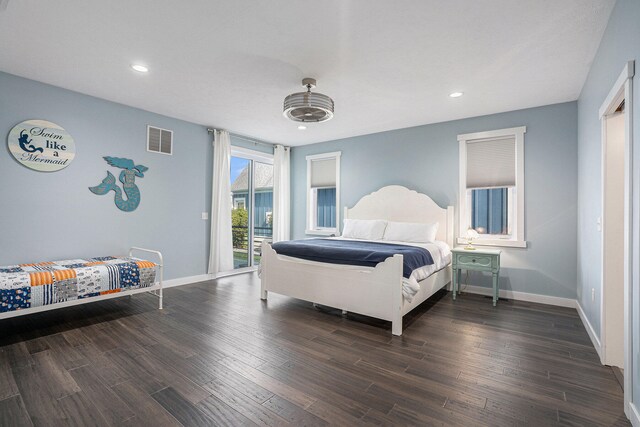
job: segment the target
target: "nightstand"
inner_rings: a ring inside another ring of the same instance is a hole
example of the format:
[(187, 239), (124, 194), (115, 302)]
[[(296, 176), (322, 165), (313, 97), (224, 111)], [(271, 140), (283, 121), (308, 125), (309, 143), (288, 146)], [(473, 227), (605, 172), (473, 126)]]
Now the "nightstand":
[(477, 248), (473, 250), (467, 250), (460, 247), (452, 249), (453, 293), (453, 301), (459, 292), (460, 274), (462, 269), (467, 270), (488, 272), (492, 273), (493, 281), (493, 306), (496, 306), (498, 299), (499, 285), (498, 287), (500, 264), (500, 250)]

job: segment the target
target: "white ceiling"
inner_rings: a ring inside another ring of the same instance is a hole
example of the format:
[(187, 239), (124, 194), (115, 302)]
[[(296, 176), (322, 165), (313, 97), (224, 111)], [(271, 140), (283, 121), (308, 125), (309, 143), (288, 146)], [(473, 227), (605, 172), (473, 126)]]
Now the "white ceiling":
[[(327, 0), (319, 1), (297, 0), (182, 0), (11, 0), (0, 16), (0, 70), (154, 112), (274, 142), (298, 145), (388, 130), (574, 100), (578, 97), (615, 0)], [(282, 116), (282, 101), (287, 94), (301, 90), (300, 80), (306, 76), (318, 79), (318, 91), (335, 99), (335, 118), (326, 123), (310, 124), (305, 132)], [(131, 62), (147, 64), (151, 71), (144, 76), (129, 69)], [(465, 96), (455, 99), (447, 97), (450, 92), (463, 91)]]

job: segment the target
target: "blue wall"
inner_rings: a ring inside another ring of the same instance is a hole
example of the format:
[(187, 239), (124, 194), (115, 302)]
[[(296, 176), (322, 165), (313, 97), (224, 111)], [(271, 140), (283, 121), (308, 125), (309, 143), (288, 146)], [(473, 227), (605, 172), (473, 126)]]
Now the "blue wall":
[[(521, 126), (527, 126), (525, 137), (525, 180), (526, 184), (525, 237), (529, 244), (528, 249), (504, 249), (502, 258), (501, 289), (570, 298), (576, 298), (576, 275), (577, 137), (577, 107), (575, 102), (404, 129), (294, 148), (292, 149), (292, 233), (294, 238), (305, 238), (306, 198), (306, 156), (326, 152), (341, 151), (341, 199), (339, 204), (341, 216), (344, 206), (352, 206), (363, 196), (385, 185), (400, 184), (430, 195), (440, 206), (457, 205), (458, 189), (458, 134)], [(472, 284), (489, 286), (489, 278), (476, 274), (471, 277)]]
[[(0, 132), (2, 136), (0, 155), (0, 198), (2, 205), (0, 216), (0, 265), (27, 262), (125, 253), (130, 246), (142, 246), (162, 251), (166, 260), (165, 277), (174, 278), (205, 273), (208, 254), (209, 222), (200, 219), (201, 212), (210, 210), (212, 144), (205, 127), (166, 117), (0, 72)], [(67, 130), (75, 140), (77, 152), (75, 160), (66, 168), (58, 172), (43, 173), (30, 170), (16, 162), (7, 149), (6, 137), (13, 126), (26, 119), (44, 119), (57, 123)], [(150, 168), (143, 177), (135, 180), (141, 190), (141, 203), (137, 210), (127, 213), (117, 210), (112, 193), (98, 197), (87, 189), (101, 182), (108, 170), (115, 172), (101, 157), (106, 155), (129, 158)], [(145, 145), (147, 124), (174, 130), (174, 156), (147, 153)]]
[[(640, 109), (637, 104), (640, 100), (640, 86), (638, 82), (640, 60), (640, 0), (618, 0), (613, 11), (588, 77), (578, 101), (579, 174), (578, 261), (578, 299), (595, 331), (599, 337), (601, 324), (600, 314), (601, 304), (601, 291), (600, 286), (601, 268), (600, 261), (601, 234), (596, 227), (596, 218), (600, 216), (602, 211), (601, 196), (601, 130), (598, 111), (627, 61), (636, 59), (636, 71), (633, 98), (635, 104), (633, 120), (635, 125), (633, 145), (634, 159), (634, 176), (633, 180), (636, 191), (634, 227), (634, 270), (633, 323), (634, 327), (633, 358), (634, 366), (632, 376), (636, 381), (633, 394), (636, 405), (640, 406), (640, 354), (640, 306), (638, 282), (639, 273), (638, 258), (639, 251), (638, 240), (638, 208), (637, 185), (640, 181)], [(591, 302), (591, 289), (595, 289), (596, 295), (595, 301)]]

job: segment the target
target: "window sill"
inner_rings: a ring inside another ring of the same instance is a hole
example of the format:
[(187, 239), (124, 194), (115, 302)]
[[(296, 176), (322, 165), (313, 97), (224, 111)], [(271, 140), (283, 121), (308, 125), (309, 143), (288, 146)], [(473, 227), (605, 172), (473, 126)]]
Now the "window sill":
[[(504, 247), (527, 248), (527, 241), (514, 240), (500, 239), (481, 239), (477, 240), (473, 240), (473, 246), (481, 246)], [(466, 245), (468, 241), (466, 238), (457, 238), (457, 243)]]
[(309, 235), (313, 235), (328, 236), (334, 235), (338, 236), (338, 234), (337, 230), (311, 230), (307, 229), (306, 231), (305, 229), (305, 234)]

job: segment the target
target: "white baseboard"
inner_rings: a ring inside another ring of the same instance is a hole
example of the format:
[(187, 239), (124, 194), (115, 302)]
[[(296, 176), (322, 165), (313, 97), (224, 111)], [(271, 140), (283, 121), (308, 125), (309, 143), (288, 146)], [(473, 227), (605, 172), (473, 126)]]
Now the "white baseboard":
[(576, 308), (584, 326), (587, 332), (602, 363), (604, 364), (603, 360), (602, 347), (600, 340), (593, 327), (589, 321), (583, 309), (578, 301), (576, 301)]
[(165, 280), (163, 283), (163, 288), (167, 288), (195, 283), (215, 279), (216, 276), (212, 274), (201, 274), (203, 275), (198, 275), (178, 278), (169, 280)]
[(167, 288), (202, 282), (204, 281), (236, 275), (256, 271), (258, 267), (249, 267), (234, 270), (226, 272), (222, 272), (217, 274), (204, 274), (185, 277), (167, 280), (163, 281), (163, 288)]
[(629, 418), (633, 427), (640, 427), (640, 412), (637, 407), (633, 402), (629, 402)]
[[(502, 298), (522, 301), (538, 303), (563, 307), (576, 308), (576, 300), (574, 299), (550, 296), (507, 290), (499, 290), (499, 297)], [(492, 288), (471, 285), (465, 286), (461, 285), (460, 288), (469, 293), (492, 296), (493, 292)]]

